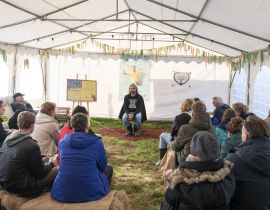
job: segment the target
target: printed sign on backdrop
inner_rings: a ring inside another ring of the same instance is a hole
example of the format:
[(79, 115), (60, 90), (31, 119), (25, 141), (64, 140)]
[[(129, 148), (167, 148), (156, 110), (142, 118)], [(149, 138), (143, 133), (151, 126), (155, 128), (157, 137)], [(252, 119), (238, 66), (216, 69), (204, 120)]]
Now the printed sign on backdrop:
[(119, 100), (123, 100), (124, 96), (128, 93), (128, 88), (131, 83), (134, 83), (138, 86), (139, 92), (143, 97), (147, 102), (150, 98), (150, 79), (151, 61), (150, 57), (140, 57), (126, 56), (122, 56), (121, 59), (120, 64), (119, 95)]

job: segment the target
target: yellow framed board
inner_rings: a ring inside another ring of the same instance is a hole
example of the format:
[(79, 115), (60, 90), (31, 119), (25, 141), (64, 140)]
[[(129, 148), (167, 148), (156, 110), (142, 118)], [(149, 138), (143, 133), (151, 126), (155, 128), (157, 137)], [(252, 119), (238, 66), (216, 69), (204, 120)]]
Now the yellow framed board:
[(71, 79), (67, 79), (67, 101), (80, 102), (96, 102), (97, 100), (97, 81), (93, 80), (87, 80)]

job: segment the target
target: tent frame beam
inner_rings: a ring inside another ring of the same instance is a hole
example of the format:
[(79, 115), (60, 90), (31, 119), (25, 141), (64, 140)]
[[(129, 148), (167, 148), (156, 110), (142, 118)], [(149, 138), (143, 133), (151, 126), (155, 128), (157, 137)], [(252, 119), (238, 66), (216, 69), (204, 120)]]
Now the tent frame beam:
[[(221, 45), (234, 50), (238, 51), (242, 53), (242, 52), (247, 53), (247, 51), (232, 46), (215, 40), (202, 36), (201, 35), (190, 32), (190, 35), (206, 40), (211, 42), (214, 43)], [(180, 28), (164, 22), (163, 21), (159, 21), (154, 18), (143, 13), (139, 12), (135, 10), (132, 10), (136, 13), (151, 19), (154, 21), (155, 21), (168, 26), (177, 30), (179, 30), (185, 33), (187, 33), (189, 32), (185, 30)]]
[[(93, 38), (99, 35), (106, 33), (110, 33), (112, 31), (120, 29), (129, 26), (127, 25), (132, 25), (136, 23), (137, 22), (133, 22), (129, 24), (128, 24), (115, 28), (112, 29), (104, 32), (102, 32), (98, 34), (92, 36), (91, 38)], [(43, 49), (44, 50), (48, 50), (54, 48), (59, 47), (70, 44), (78, 42), (78, 41), (82, 41), (87, 39), (88, 38), (84, 38), (82, 39), (78, 39), (80, 40), (73, 41), (66, 43), (53, 46), (49, 48)]]
[[(188, 42), (190, 43), (197, 46), (213, 52), (220, 54), (224, 56), (232, 57), (228, 55), (227, 55), (223, 53), (218, 52), (214, 50), (209, 49), (205, 47), (199, 45), (191, 42), (189, 40)], [(140, 22), (140, 24), (144, 25), (148, 27), (161, 32), (168, 35), (172, 35), (166, 32), (156, 28), (147, 24), (143, 23)], [(180, 40), (181, 41), (185, 41), (185, 40), (180, 38), (176, 36), (172, 36), (175, 38)]]
[[(78, 21), (82, 22), (87, 21), (97, 21), (100, 19), (71, 19), (73, 18), (65, 19), (55, 19), (49, 18), (45, 18), (41, 20), (44, 21), (62, 21), (60, 22), (65, 21), (63, 22), (68, 21), (72, 21), (73, 23), (73, 21), (77, 22)], [(179, 20), (166, 19), (162, 19), (157, 21), (173, 22), (197, 22), (197, 20), (187, 20), (183, 19)], [(117, 18), (115, 19), (107, 19), (102, 21), (104, 22), (108, 22), (113, 21), (113, 22), (117, 21), (122, 22), (127, 22), (130, 20), (128, 19), (121, 19)], [(145, 19), (135, 19), (138, 21), (151, 21), (153, 20)]]
[[(224, 25), (221, 24), (201, 17), (198, 17), (198, 20), (214, 25), (229, 30), (236, 32), (240, 34), (248, 36), (259, 40), (264, 41), (269, 43), (270, 41), (270, 39), (269, 39), (252, 34), (249, 33), (244, 31), (240, 30)], [(163, 7), (177, 12), (196, 19), (197, 17), (197, 16), (179, 9), (175, 8), (172, 7), (163, 3), (158, 2), (154, 0), (146, 0), (152, 3)]]
[[(79, 28), (90, 25), (103, 20), (104, 19), (111, 18), (109, 17), (115, 16), (115, 12), (114, 14), (101, 18), (98, 20), (86, 23), (72, 28), (54, 33), (38, 37), (33, 38), (19, 43), (15, 43), (18, 45), (24, 44), (30, 42), (37, 40), (38, 40), (54, 36), (60, 34), (68, 32), (72, 32), (77, 30)], [(129, 10), (124, 10), (120, 12), (119, 13), (119, 14), (127, 12)]]
[(170, 42), (179, 43), (184, 41), (165, 40), (156, 39), (152, 40), (154, 39), (149, 40), (151, 39), (137, 39), (121, 38), (104, 38), (101, 37), (97, 38), (93, 38), (93, 40), (103, 40), (118, 41), (135, 41), (150, 42), (156, 41), (159, 42)]
[[(15, 23), (7, 24), (9, 25), (0, 26), (0, 29), (2, 29), (18, 25), (33, 21), (40, 19), (42, 19), (50, 15), (54, 14), (72, 7), (76, 6), (85, 2), (90, 1), (88, 0), (82, 0), (73, 4), (71, 4), (53, 11), (40, 16), (40, 15), (35, 14), (27, 10), (9, 2), (5, 0), (0, 0), (0, 2), (2, 2), (12, 7), (22, 11), (29, 14), (33, 16), (35, 16), (35, 18), (28, 19), (23, 21), (20, 21)], [(65, 26), (61, 25), (64, 27), (68, 28), (69, 27)]]
[[(110, 32), (110, 34), (127, 34), (134, 35), (138, 34), (147, 35), (160, 35), (173, 36), (175, 35), (184, 36), (188, 34), (184, 33), (175, 33), (177, 34), (171, 33), (172, 34), (159, 33), (143, 32)], [(81, 30), (77, 30), (78, 32), (91, 33), (107, 33), (107, 31), (93, 31)]]
[(200, 11), (198, 17), (197, 15), (196, 21), (191, 27), (189, 30), (189, 32), (187, 36), (186, 35), (186, 39), (187, 37), (194, 28), (199, 19), (204, 11), (209, 1), (210, 0), (206, 0), (203, 6)]

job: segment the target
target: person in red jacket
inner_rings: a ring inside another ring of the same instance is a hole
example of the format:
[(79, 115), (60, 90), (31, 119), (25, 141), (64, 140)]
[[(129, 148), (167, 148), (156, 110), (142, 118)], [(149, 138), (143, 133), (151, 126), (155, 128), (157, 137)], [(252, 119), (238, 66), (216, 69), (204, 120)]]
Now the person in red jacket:
[[(64, 125), (64, 126), (61, 130), (59, 134), (58, 141), (58, 145), (60, 141), (63, 140), (66, 134), (73, 133), (73, 131), (71, 127), (70, 122), (69, 121), (68, 124)], [(89, 115), (89, 114), (85, 107), (79, 105), (75, 107), (71, 115), (72, 116), (73, 116), (78, 113), (82, 113), (87, 115), (88, 117)], [(60, 162), (60, 156), (58, 151), (58, 156), (57, 158), (59, 164)]]

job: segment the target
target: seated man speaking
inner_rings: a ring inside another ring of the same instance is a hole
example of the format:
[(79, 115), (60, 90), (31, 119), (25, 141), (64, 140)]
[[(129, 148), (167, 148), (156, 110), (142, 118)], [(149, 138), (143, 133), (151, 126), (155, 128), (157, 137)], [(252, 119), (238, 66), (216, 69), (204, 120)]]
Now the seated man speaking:
[[(139, 94), (138, 95), (138, 90), (136, 85), (132, 83), (129, 87), (129, 94), (126, 95), (124, 99), (124, 103), (121, 110), (119, 115), (119, 119), (122, 119), (125, 125), (126, 131), (126, 136), (131, 136), (133, 131), (135, 136), (139, 136), (141, 132), (141, 122), (147, 120), (146, 114), (143, 97)], [(130, 122), (131, 121), (135, 121), (134, 126), (134, 131)]]

